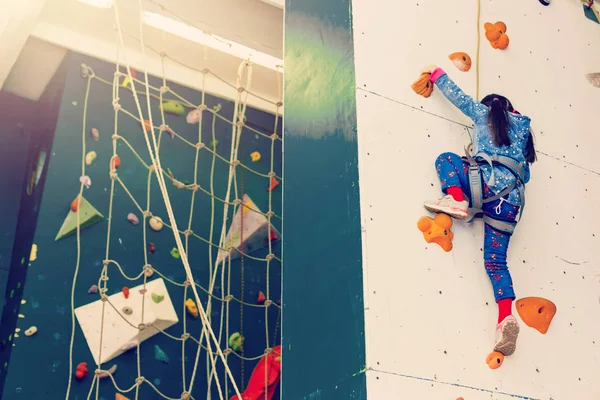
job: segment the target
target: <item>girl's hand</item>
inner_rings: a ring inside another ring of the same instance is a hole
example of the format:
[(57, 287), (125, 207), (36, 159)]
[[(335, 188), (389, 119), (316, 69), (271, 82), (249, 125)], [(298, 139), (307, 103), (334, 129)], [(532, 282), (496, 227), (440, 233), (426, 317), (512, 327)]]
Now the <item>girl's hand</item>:
[(420, 71), (421, 74), (426, 73), (430, 74), (438, 67), (435, 65), (428, 65)]

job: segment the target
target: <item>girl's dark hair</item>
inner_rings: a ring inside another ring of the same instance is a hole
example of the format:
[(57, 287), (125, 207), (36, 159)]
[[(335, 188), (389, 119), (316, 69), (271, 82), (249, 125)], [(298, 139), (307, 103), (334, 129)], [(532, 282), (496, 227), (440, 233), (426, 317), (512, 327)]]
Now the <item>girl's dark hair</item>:
[[(481, 103), (489, 107), (488, 120), (494, 143), (498, 146), (509, 146), (511, 143), (509, 135), (510, 126), (509, 113), (515, 112), (514, 108), (511, 103), (506, 97), (496, 94), (490, 94), (483, 98)], [(527, 162), (530, 163), (536, 162), (537, 158), (534, 146), (533, 133), (530, 128), (528, 139), (524, 153)]]

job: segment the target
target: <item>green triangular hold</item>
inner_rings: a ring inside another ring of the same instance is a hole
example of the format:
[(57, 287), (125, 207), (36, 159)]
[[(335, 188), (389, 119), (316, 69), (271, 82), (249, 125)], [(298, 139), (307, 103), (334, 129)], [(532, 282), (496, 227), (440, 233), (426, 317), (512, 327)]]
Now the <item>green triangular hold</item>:
[[(81, 230), (96, 223), (104, 219), (104, 216), (93, 207), (85, 198), (81, 197), (79, 202), (80, 224)], [(77, 213), (70, 210), (61, 227), (55, 239), (57, 241), (76, 232), (77, 226)]]

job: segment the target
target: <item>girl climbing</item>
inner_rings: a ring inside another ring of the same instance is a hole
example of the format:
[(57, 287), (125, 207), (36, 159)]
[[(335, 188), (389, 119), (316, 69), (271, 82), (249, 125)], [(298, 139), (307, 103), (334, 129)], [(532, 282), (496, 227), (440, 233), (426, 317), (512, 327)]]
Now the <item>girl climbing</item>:
[(524, 205), (524, 186), (530, 179), (529, 165), (535, 161), (536, 157), (530, 125), (531, 119), (517, 112), (507, 98), (492, 93), (479, 102), (465, 94), (442, 69), (434, 66), (426, 68), (423, 72), (430, 73), (430, 79), (440, 90), (446, 98), (474, 122), (473, 152), (462, 158), (455, 153), (443, 153), (436, 158), (435, 165), (445, 196), (438, 200), (424, 203), (425, 208), (436, 213), (445, 213), (457, 219), (467, 219), (474, 214), (482, 215), (484, 220), (484, 266), (492, 285), (498, 309), (498, 322), (496, 328), (496, 340), (494, 350), (508, 357), (515, 352), (519, 328), (518, 322), (512, 314), (512, 303), (515, 298), (511, 276), (507, 266), (507, 250), (511, 236)]

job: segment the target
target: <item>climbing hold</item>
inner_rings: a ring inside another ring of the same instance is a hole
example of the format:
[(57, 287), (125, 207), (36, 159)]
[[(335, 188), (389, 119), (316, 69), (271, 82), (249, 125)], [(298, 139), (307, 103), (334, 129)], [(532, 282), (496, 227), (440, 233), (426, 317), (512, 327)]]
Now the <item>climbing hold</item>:
[(470, 70), (472, 63), (472, 61), (470, 57), (467, 53), (463, 52), (456, 52), (449, 55), (449, 58), (457, 68), (461, 71), (466, 72)]
[(38, 328), (36, 326), (32, 326), (29, 328), (24, 332), (26, 336), (33, 336), (36, 332), (37, 334)]
[(536, 297), (528, 297), (516, 301), (516, 308), (519, 315), (526, 325), (535, 329), (543, 334), (547, 333), (551, 322), (556, 313), (557, 309), (556, 305), (551, 301), (544, 298)]
[(234, 332), (230, 337), (228, 341), (229, 347), (233, 350), (237, 352), (241, 352), (245, 338), (238, 332)]
[[(271, 400), (274, 395), (280, 379), (281, 367), (281, 346), (276, 346), (267, 354), (263, 356), (254, 369), (246, 387), (245, 391), (241, 393), (241, 398), (247, 400), (259, 400), (266, 399)], [(230, 400), (238, 400), (238, 396), (234, 395)]]
[(173, 248), (170, 253), (170, 255), (174, 258), (178, 259), (180, 258), (180, 254), (178, 249), (177, 248)]
[(80, 183), (81, 183), (88, 189), (90, 188), (92, 181), (91, 183), (91, 179), (89, 176), (85, 175), (86, 176), (81, 176), (79, 179)]
[(129, 398), (128, 398), (123, 395), (119, 393), (116, 393), (115, 396), (115, 400), (129, 400)]
[(189, 112), (186, 117), (186, 122), (189, 124), (195, 124), (199, 123), (202, 119), (202, 113), (200, 109), (196, 109)]
[(132, 224), (134, 225), (138, 225), (139, 224), (139, 220), (137, 216), (135, 214), (131, 213), (130, 212), (127, 216), (127, 220)]
[(133, 313), (133, 309), (131, 307), (125, 306), (122, 309), (123, 313), (126, 315), (131, 315)]
[(130, 292), (129, 288), (127, 287), (123, 287), (122, 290), (121, 290), (126, 300), (127, 299), (128, 299)]
[(584, 11), (584, 15), (590, 20), (596, 23), (600, 23), (600, 15), (598, 10), (597, 9), (594, 5), (594, 0), (581, 0)]
[(169, 100), (162, 103), (161, 106), (162, 110), (166, 113), (175, 114), (175, 115), (184, 116), (185, 114), (185, 107), (179, 102), (173, 100)]
[(190, 298), (188, 298), (184, 303), (188, 313), (191, 315), (195, 318), (197, 318), (199, 314), (198, 308), (197, 307), (194, 301)]
[(160, 231), (163, 227), (164, 225), (162, 219), (158, 217), (154, 216), (150, 218), (149, 223), (150, 227), (155, 231)]
[(539, 0), (540, 3), (545, 6), (549, 6), (551, 0)]
[(427, 98), (430, 96), (433, 91), (434, 84), (430, 80), (430, 73), (422, 73), (418, 79), (411, 85), (412, 90), (417, 94)]
[(143, 122), (144, 124), (144, 128), (146, 132), (150, 132), (148, 131), (152, 130), (152, 126), (149, 120), (145, 120)]
[(589, 83), (596, 87), (600, 88), (600, 73), (588, 73), (590, 74), (586, 74), (586, 79), (587, 79)]
[(30, 262), (34, 261), (37, 259), (37, 255), (38, 247), (36, 244), (32, 244), (32, 247), (30, 253), (30, 259), (29, 257)]
[(270, 183), (268, 187), (267, 186), (267, 191), (269, 192), (275, 189), (279, 184), (279, 183), (275, 177), (271, 177), (270, 179)]
[(119, 168), (121, 164), (120, 158), (118, 155), (114, 155), (116, 156), (111, 157), (110, 163), (110, 167), (111, 169), (115, 169)]
[(77, 212), (78, 207), (79, 203), (79, 198), (75, 198), (72, 202), (70, 208), (72, 212)]
[(273, 241), (278, 240), (278, 235), (274, 232), (276, 231), (271, 230), (271, 232), (269, 234), (268, 239), (269, 241)]
[(93, 139), (94, 141), (98, 141), (99, 139), (99, 133), (98, 129), (94, 128), (93, 127), (90, 131), (90, 135)]
[(164, 295), (160, 295), (153, 293), (151, 295), (152, 300), (157, 304), (163, 301), (164, 299)]
[(147, 289), (143, 288), (145, 289), (140, 289), (138, 290), (140, 294), (144, 295), (147, 291)]
[(77, 365), (75, 373), (76, 378), (79, 380), (83, 379), (84, 377), (88, 375), (87, 363), (86, 362), (82, 362)]
[(107, 377), (110, 375), (114, 375), (117, 369), (117, 365), (115, 363), (114, 365), (110, 367), (107, 371), (97, 371), (97, 375), (99, 379), (102, 379)]
[(252, 162), (258, 162), (261, 158), (261, 154), (257, 151), (255, 151), (250, 154), (250, 155)]
[(437, 243), (444, 251), (448, 252), (453, 248), (452, 241), (454, 234), (450, 229), (453, 223), (451, 217), (445, 214), (437, 214), (434, 219), (427, 217), (420, 218), (417, 224), (418, 228), (423, 234), (424, 238), (427, 243)]
[(95, 159), (96, 159), (97, 155), (98, 154), (94, 151), (91, 151), (87, 153), (85, 157), (85, 161), (86, 165), (90, 166)]
[[(129, 77), (129, 75), (126, 75), (122, 84), (123, 87), (127, 87), (130, 85), (131, 81)], [(130, 67), (129, 70), (128, 68), (130, 74), (133, 79), (136, 79), (136, 71)]]
[(253, 208), (256, 208), (252, 200), (249, 199), (242, 203), (243, 204), (242, 211), (242, 216), (246, 214), (248, 212)]
[(71, 209), (64, 221), (55, 239), (57, 241), (75, 232), (77, 228), (77, 209), (79, 209), (79, 218), (80, 228), (82, 229), (98, 222), (104, 218), (85, 198), (81, 197), (74, 200), (71, 204)]
[(155, 244), (153, 242), (149, 242), (148, 245), (149, 250), (151, 254), (154, 254), (156, 249)]
[(486, 359), (486, 363), (489, 367), (490, 368), (495, 370), (501, 366), (504, 360), (504, 356), (502, 353), (498, 352), (493, 352), (488, 355)]
[(257, 304), (264, 304), (266, 300), (266, 298), (265, 294), (261, 291), (259, 291), (257, 298)]
[(499, 21), (493, 24), (489, 23), (485, 23), (484, 26), (486, 38), (487, 38), (493, 48), (503, 50), (507, 48), (509, 44), (509, 38), (506, 34), (507, 28), (503, 22)]
[(98, 293), (98, 289), (97, 285), (92, 285), (88, 290), (88, 294)]
[(157, 361), (163, 362), (167, 364), (169, 363), (169, 359), (165, 352), (157, 345), (155, 345), (154, 348), (154, 356)]
[(217, 140), (211, 140), (213, 141), (209, 142), (209, 146), (214, 150), (215, 150), (219, 143), (219, 141)]

